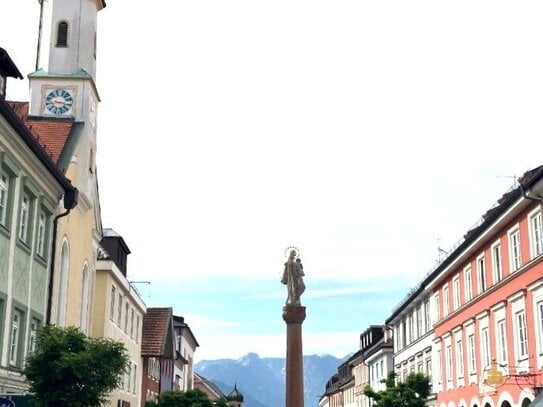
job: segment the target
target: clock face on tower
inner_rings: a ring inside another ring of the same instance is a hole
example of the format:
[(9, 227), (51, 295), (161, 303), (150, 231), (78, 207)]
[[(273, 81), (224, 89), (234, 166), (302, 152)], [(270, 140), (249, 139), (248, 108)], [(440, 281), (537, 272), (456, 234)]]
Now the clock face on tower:
[(57, 115), (61, 115), (71, 111), (74, 101), (73, 96), (70, 91), (61, 88), (59, 89), (55, 89), (48, 92), (45, 97), (45, 106), (48, 111), (53, 114)]

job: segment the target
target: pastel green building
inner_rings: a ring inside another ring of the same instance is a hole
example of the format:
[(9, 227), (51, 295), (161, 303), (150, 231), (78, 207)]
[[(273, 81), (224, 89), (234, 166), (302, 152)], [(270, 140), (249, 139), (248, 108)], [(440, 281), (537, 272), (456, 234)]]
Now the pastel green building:
[(37, 329), (45, 322), (51, 262), (54, 251), (54, 230), (58, 213), (74, 208), (77, 198), (77, 191), (52, 161), (49, 154), (19, 117), (10, 104), (4, 100), (7, 77), (22, 78), (6, 51), (0, 48), (0, 276), (0, 393), (23, 393), (27, 387), (20, 371), (26, 356), (35, 349)]

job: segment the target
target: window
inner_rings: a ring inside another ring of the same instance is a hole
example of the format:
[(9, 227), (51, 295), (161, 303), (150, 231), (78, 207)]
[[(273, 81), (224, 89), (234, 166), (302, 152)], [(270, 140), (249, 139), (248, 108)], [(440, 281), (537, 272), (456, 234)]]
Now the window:
[(437, 319), (433, 322), (437, 323), (441, 318), (440, 302), (439, 293), (435, 293), (434, 296), (435, 314), (435, 318)]
[(138, 342), (139, 340), (139, 331), (140, 321), (140, 317), (138, 314), (136, 317), (136, 324), (135, 341)]
[(526, 324), (525, 315), (525, 311), (523, 310), (516, 313), (515, 317), (517, 325), (517, 334), (518, 354), (518, 358), (521, 359), (526, 358), (528, 355), (527, 331)]
[(437, 352), (437, 382), (440, 383), (443, 381), (443, 367), (441, 359), (441, 349), (438, 349)]
[(492, 255), (493, 280), (495, 284), (502, 280), (503, 276), (503, 272), (501, 252), (501, 246), (499, 242), (493, 245), (491, 249)]
[(464, 269), (464, 274), (465, 294), (466, 302), (468, 302), (473, 298), (472, 281), (472, 274), (471, 267), (469, 266)]
[(538, 322), (539, 340), (539, 352), (543, 354), (543, 301), (537, 303), (538, 316), (539, 320)]
[(482, 349), (481, 348), (482, 361), (482, 370), (486, 370), (490, 365), (491, 360), (490, 351), (490, 345), (488, 327), (486, 327), (481, 330), (481, 343)]
[(449, 288), (447, 283), (443, 288), (443, 292), (444, 306), (443, 315), (446, 316), (449, 314), (450, 308), (449, 310), (450, 305), (449, 294)]
[(57, 39), (56, 46), (59, 47), (67, 47), (68, 45), (68, 23), (64, 21), (63, 21), (58, 24), (57, 31)]
[(408, 316), (409, 332), (409, 343), (413, 342), (414, 340), (414, 323), (413, 316), (412, 314)]
[(122, 315), (122, 305), (123, 297), (121, 293), (119, 293), (118, 296), (118, 309), (117, 320), (117, 324), (120, 328), (121, 327)]
[(521, 265), (520, 239), (519, 229), (516, 229), (509, 233), (509, 238), (511, 269), (511, 273), (519, 269)]
[(542, 237), (542, 231), (543, 233), (542, 225), (542, 221), (541, 212), (539, 211), (530, 216), (529, 224), (530, 228), (531, 249), (532, 259), (538, 256), (543, 252)]
[(29, 225), (30, 207), (31, 203), (30, 198), (28, 194), (24, 193), (22, 198), (20, 210), (19, 229), (19, 239), (24, 242), (28, 244), (29, 232), (28, 227), (29, 229)]
[(8, 218), (7, 214), (8, 210), (10, 181), (8, 174), (2, 169), (0, 169), (0, 224), (5, 227), (7, 226)]
[(62, 245), (61, 252), (61, 262), (59, 280), (57, 311), (57, 326), (64, 326), (65, 321), (66, 309), (67, 293), (68, 281), (69, 259), (69, 249), (68, 242), (65, 240)]
[(484, 256), (480, 256), (477, 260), (477, 272), (478, 293), (480, 294), (487, 290), (486, 275), (485, 260)]
[(431, 329), (430, 309), (430, 303), (429, 299), (426, 299), (424, 303), (425, 321), (425, 332), (429, 332)]
[(28, 352), (29, 354), (34, 352), (35, 350), (37, 338), (37, 332), (40, 324), (38, 319), (34, 318), (32, 318), (30, 329), (28, 345)]
[(85, 265), (82, 275), (81, 297), (80, 310), (80, 328), (82, 332), (86, 333), (88, 324), (89, 304), (89, 293), (90, 289), (89, 278), (89, 270), (88, 265)]
[(506, 335), (506, 331), (505, 318), (497, 322), (497, 352), (498, 362), (501, 366), (507, 364), (507, 348)]
[(115, 310), (115, 302), (116, 290), (115, 286), (112, 286), (111, 289), (110, 307), (110, 311), (109, 316), (111, 320), (114, 320)]
[(476, 372), (476, 360), (475, 345), (475, 341), (474, 334), (472, 334), (468, 336), (468, 346), (469, 368), (469, 373), (471, 374), (475, 374)]
[(45, 250), (45, 245), (46, 225), (47, 217), (45, 212), (42, 210), (40, 210), (38, 218), (37, 240), (36, 245), (36, 250), (38, 255), (44, 258)]
[(13, 312), (11, 330), (11, 337), (10, 350), (9, 361), (11, 365), (18, 365), (19, 357), (19, 352), (20, 334), (23, 321), (22, 320), (22, 314), (19, 310), (14, 310)]
[(130, 317), (130, 336), (133, 340), (134, 336), (134, 310), (132, 307)]
[(416, 310), (416, 314), (417, 330), (417, 337), (421, 337), (423, 335), (422, 318), (422, 309), (419, 305)]
[(127, 371), (125, 374), (125, 383), (124, 388), (129, 392), (131, 392), (131, 386), (132, 368), (132, 363), (129, 362)]
[(446, 371), (447, 377), (447, 381), (452, 381), (452, 350), (451, 345), (447, 345), (446, 348), (446, 365), (447, 373)]
[(136, 391), (137, 383), (137, 366), (135, 363), (133, 366), (133, 371), (132, 369), (133, 375), (133, 382), (132, 391), (135, 395)]
[(454, 310), (458, 309), (460, 306), (460, 284), (459, 277), (457, 274), (453, 280), (453, 306)]
[[(432, 367), (431, 358), (427, 358), (426, 361), (426, 375), (431, 379), (432, 373)], [(431, 380), (430, 381), (431, 384)]]
[(124, 332), (128, 334), (128, 330), (129, 312), (129, 305), (128, 300), (125, 305), (125, 309), (124, 324)]
[(464, 375), (463, 353), (463, 349), (462, 340), (458, 340), (457, 342), (456, 340), (456, 365), (457, 377), (461, 379)]

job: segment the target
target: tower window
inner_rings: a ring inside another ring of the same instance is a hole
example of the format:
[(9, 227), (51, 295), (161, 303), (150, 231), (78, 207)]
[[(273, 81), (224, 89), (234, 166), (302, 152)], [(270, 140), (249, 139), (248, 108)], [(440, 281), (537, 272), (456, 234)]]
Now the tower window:
[(57, 37), (57, 41), (56, 46), (59, 47), (67, 47), (68, 45), (68, 23), (64, 21), (63, 21), (58, 24)]

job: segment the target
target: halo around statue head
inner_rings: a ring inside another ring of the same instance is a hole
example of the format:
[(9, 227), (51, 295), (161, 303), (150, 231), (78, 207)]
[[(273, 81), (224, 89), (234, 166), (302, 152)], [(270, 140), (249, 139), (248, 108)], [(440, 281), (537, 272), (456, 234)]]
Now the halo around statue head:
[(284, 254), (285, 258), (289, 258), (291, 251), (294, 251), (295, 253), (295, 257), (298, 258), (300, 257), (300, 252), (298, 248), (294, 246), (290, 246), (286, 248)]

